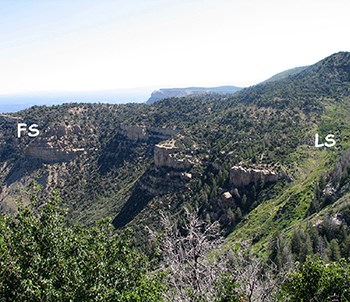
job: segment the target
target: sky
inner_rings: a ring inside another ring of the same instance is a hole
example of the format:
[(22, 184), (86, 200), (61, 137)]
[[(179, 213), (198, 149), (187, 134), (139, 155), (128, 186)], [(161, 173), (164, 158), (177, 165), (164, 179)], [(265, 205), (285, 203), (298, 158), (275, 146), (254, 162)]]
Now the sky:
[(298, 66), (310, 65), (337, 51), (350, 51), (349, 22), (350, 1), (346, 0), (184, 0), (82, 0), (0, 0), (0, 95), (36, 92), (87, 91), (129, 89), (140, 87), (157, 87), (161, 88), (199, 86), (218, 86), (223, 85), (250, 86), (262, 81), (281, 71)]

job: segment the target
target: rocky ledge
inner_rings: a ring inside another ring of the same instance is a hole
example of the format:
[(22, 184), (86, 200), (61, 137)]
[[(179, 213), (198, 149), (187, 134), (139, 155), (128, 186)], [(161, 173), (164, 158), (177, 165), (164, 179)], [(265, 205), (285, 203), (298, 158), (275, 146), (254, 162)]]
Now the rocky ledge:
[(57, 125), (47, 129), (46, 133), (34, 139), (28, 144), (24, 150), (24, 156), (26, 157), (39, 159), (43, 162), (57, 162), (68, 161), (72, 159), (76, 156), (85, 153), (85, 148), (74, 146), (78, 144), (75, 142), (73, 143), (71, 139), (68, 139), (71, 135), (78, 134), (81, 130), (79, 126), (75, 125), (73, 126)]
[(194, 163), (191, 157), (192, 156), (181, 154), (180, 150), (176, 146), (176, 140), (169, 140), (156, 145), (155, 144), (154, 153), (154, 158), (155, 166), (159, 168), (160, 167), (166, 167), (178, 170), (188, 170), (192, 167)]
[(76, 156), (80, 154), (84, 153), (85, 149), (83, 148), (69, 148), (65, 146), (56, 146), (44, 140), (36, 140), (35, 143), (28, 145), (24, 152), (25, 157), (35, 158), (39, 159), (44, 162), (55, 162), (68, 161), (72, 159)]
[(277, 182), (282, 176), (268, 167), (256, 167), (246, 168), (242, 166), (233, 166), (230, 171), (230, 183), (235, 187), (242, 187), (253, 184), (256, 186), (261, 185), (269, 184)]

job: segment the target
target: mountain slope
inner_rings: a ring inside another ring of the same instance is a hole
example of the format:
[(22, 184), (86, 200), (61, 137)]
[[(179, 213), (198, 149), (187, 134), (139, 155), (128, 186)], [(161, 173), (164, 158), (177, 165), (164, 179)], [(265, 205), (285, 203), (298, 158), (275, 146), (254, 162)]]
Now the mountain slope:
[[(101, 104), (73, 104), (50, 107), (34, 107), (13, 115), (0, 116), (1, 138), (0, 152), (1, 168), (1, 204), (4, 211), (15, 211), (18, 198), (27, 203), (31, 179), (35, 179), (44, 187), (42, 199), (54, 189), (58, 189), (68, 210), (69, 219), (90, 224), (103, 217), (112, 216), (116, 227), (131, 225), (136, 228), (141, 239), (144, 225), (158, 225), (160, 210), (174, 215), (181, 222), (181, 212), (185, 207), (196, 209), (205, 220), (218, 221), (229, 236), (228, 243), (238, 239), (252, 239), (257, 249), (265, 252), (274, 232), (285, 232), (290, 238), (290, 232), (310, 219), (310, 215), (325, 211), (348, 193), (347, 162), (343, 157), (350, 144), (349, 94), (350, 90), (350, 53), (341, 52), (333, 55), (287, 78), (246, 88), (233, 95), (193, 95), (182, 98), (168, 98), (152, 104), (113, 105)], [(17, 121), (37, 123), (42, 132), (38, 138), (15, 138)], [(334, 148), (314, 148), (314, 137), (317, 132), (322, 139), (328, 134), (334, 134), (337, 142)], [(315, 194), (315, 189), (323, 176), (322, 193)], [(319, 198), (319, 204), (315, 213), (316, 198), (316, 194)], [(331, 175), (342, 175), (339, 179)]]
[(276, 74), (263, 82), (264, 83), (270, 82), (277, 81), (284, 79), (292, 75), (294, 75), (304, 70), (310, 66), (303, 66), (301, 67), (297, 67), (290, 69), (284, 71)]

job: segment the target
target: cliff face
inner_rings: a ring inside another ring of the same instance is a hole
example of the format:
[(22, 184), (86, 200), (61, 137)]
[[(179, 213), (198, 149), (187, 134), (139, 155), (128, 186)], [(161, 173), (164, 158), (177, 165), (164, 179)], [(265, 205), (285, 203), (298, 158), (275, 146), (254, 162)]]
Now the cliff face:
[(135, 126), (121, 125), (121, 134), (131, 141), (147, 141), (149, 138), (149, 134), (146, 126)]
[[(118, 120), (114, 123), (102, 121), (96, 122), (96, 114), (90, 113), (89, 118), (84, 119), (79, 115), (85, 115), (87, 111), (69, 108), (67, 115), (59, 120), (43, 120), (0, 115), (0, 125), (2, 129), (0, 136), (0, 180), (4, 183), (0, 190), (0, 211), (14, 211), (18, 207), (12, 197), (29, 188), (31, 178), (36, 179), (48, 192), (55, 188), (59, 188), (62, 195), (75, 195), (76, 188), (82, 185), (86, 187), (86, 192), (91, 196), (90, 186), (101, 188), (100, 192), (106, 190), (103, 182), (97, 184), (85, 181), (89, 177), (94, 180), (95, 176), (108, 179), (111, 190), (117, 190), (119, 186), (123, 188), (127, 186), (134, 187), (144, 194), (152, 195), (163, 194), (184, 187), (188, 179), (188, 174), (183, 173), (158, 171), (152, 162), (155, 145), (176, 135), (180, 130), (176, 127), (154, 127), (147, 124), (130, 124)], [(17, 122), (38, 123), (40, 132), (37, 137), (30, 137), (23, 131), (21, 138), (16, 138)], [(121, 175), (125, 172), (126, 167), (136, 167), (129, 178), (124, 179)], [(109, 213), (114, 213), (115, 201), (109, 201)], [(130, 181), (140, 178), (146, 170), (145, 177), (140, 181), (130, 185)], [(129, 195), (125, 194), (118, 204), (123, 204)], [(81, 210), (78, 204), (76, 212)]]
[(75, 156), (86, 153), (86, 149), (75, 139), (72, 139), (82, 130), (78, 125), (70, 126), (60, 125), (56, 125), (56, 126), (48, 128), (46, 132), (30, 141), (24, 150), (24, 156), (29, 158), (33, 158), (41, 160), (43, 162), (57, 162), (68, 161), (74, 158)]
[(0, 123), (5, 133), (0, 135), (0, 154), (5, 155), (9, 153), (21, 155), (22, 157), (30, 159), (34, 158), (42, 161), (43, 162), (55, 162), (71, 160), (75, 156), (84, 152), (84, 148), (80, 148), (79, 143), (69, 138), (72, 136), (76, 136), (81, 130), (78, 125), (69, 126), (63, 125), (56, 125), (52, 127), (48, 127), (45, 131), (41, 132), (38, 137), (33, 138), (29, 138), (26, 134), (22, 134), (21, 138), (17, 138), (17, 123), (24, 121), (21, 118), (13, 117), (6, 115), (0, 115)]
[[(86, 154), (88, 151), (87, 145), (88, 143), (86, 137), (91, 139), (91, 135), (83, 132), (80, 126), (76, 125), (56, 125), (49, 128), (37, 137), (28, 141), (28, 142), (25, 146), (23, 153), (25, 157), (34, 158), (38, 159), (44, 162), (57, 162), (68, 161), (81, 154)], [(124, 124), (119, 126), (116, 130), (115, 140), (114, 144), (116, 145), (115, 151), (126, 148), (130, 155), (133, 151), (132, 149), (135, 144), (146, 143), (152, 146), (154, 144), (170, 137), (179, 132), (179, 130), (175, 128), (170, 128), (150, 127), (143, 125), (128, 125)]]
[(24, 154), (26, 157), (39, 159), (44, 162), (55, 162), (68, 161), (72, 159), (76, 156), (85, 152), (85, 148), (71, 148), (67, 146), (55, 145), (45, 139), (40, 139), (32, 143), (25, 149)]
[(154, 161), (156, 167), (166, 167), (171, 168), (177, 170), (189, 170), (193, 166), (193, 162), (190, 157), (187, 157), (180, 153), (180, 150), (175, 146), (176, 140), (171, 140), (155, 145), (154, 154)]
[(256, 186), (259, 184), (265, 185), (264, 184), (274, 183), (278, 181), (280, 177), (278, 173), (267, 168), (245, 168), (241, 166), (233, 166), (230, 171), (230, 183), (235, 187), (242, 187), (253, 184)]

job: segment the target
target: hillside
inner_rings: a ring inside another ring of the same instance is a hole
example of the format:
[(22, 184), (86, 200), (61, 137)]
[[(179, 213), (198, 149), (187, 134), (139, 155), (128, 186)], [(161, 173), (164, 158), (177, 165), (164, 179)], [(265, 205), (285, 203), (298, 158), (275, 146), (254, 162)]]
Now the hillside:
[[(181, 211), (185, 207), (199, 210), (200, 216), (207, 221), (219, 221), (228, 236), (227, 245), (238, 239), (252, 239), (257, 250), (266, 255), (270, 240), (276, 232), (286, 233), (289, 238), (294, 229), (311, 221), (319, 221), (319, 217), (333, 213), (335, 204), (339, 208), (338, 217), (347, 209), (348, 181), (348, 161), (345, 155), (350, 143), (350, 120), (348, 116), (350, 87), (350, 53), (337, 53), (289, 77), (244, 89), (236, 94), (220, 95), (193, 95), (181, 98), (168, 98), (151, 105), (141, 104), (112, 105), (104, 104), (70, 104), (48, 107), (36, 107), (13, 114), (0, 116), (1, 138), (0, 154), (1, 164), (1, 209), (6, 212), (16, 211), (19, 202), (28, 203), (32, 178), (43, 186), (42, 201), (56, 188), (68, 209), (68, 220), (90, 224), (104, 217), (114, 217), (113, 224), (117, 229), (131, 224), (141, 235), (146, 225), (157, 225), (160, 211), (164, 211), (181, 220)], [(17, 121), (38, 124), (41, 134), (36, 138), (23, 137), (18, 140), (15, 135)], [(330, 133), (334, 134), (337, 142), (334, 148), (314, 148), (315, 132), (323, 138)], [(321, 178), (323, 179), (320, 193), (314, 195)]]
[(274, 75), (268, 79), (263, 82), (267, 83), (265, 82), (271, 82), (281, 80), (288, 77), (292, 75), (294, 75), (306, 69), (309, 66), (303, 66), (301, 67), (297, 67), (280, 72)]

